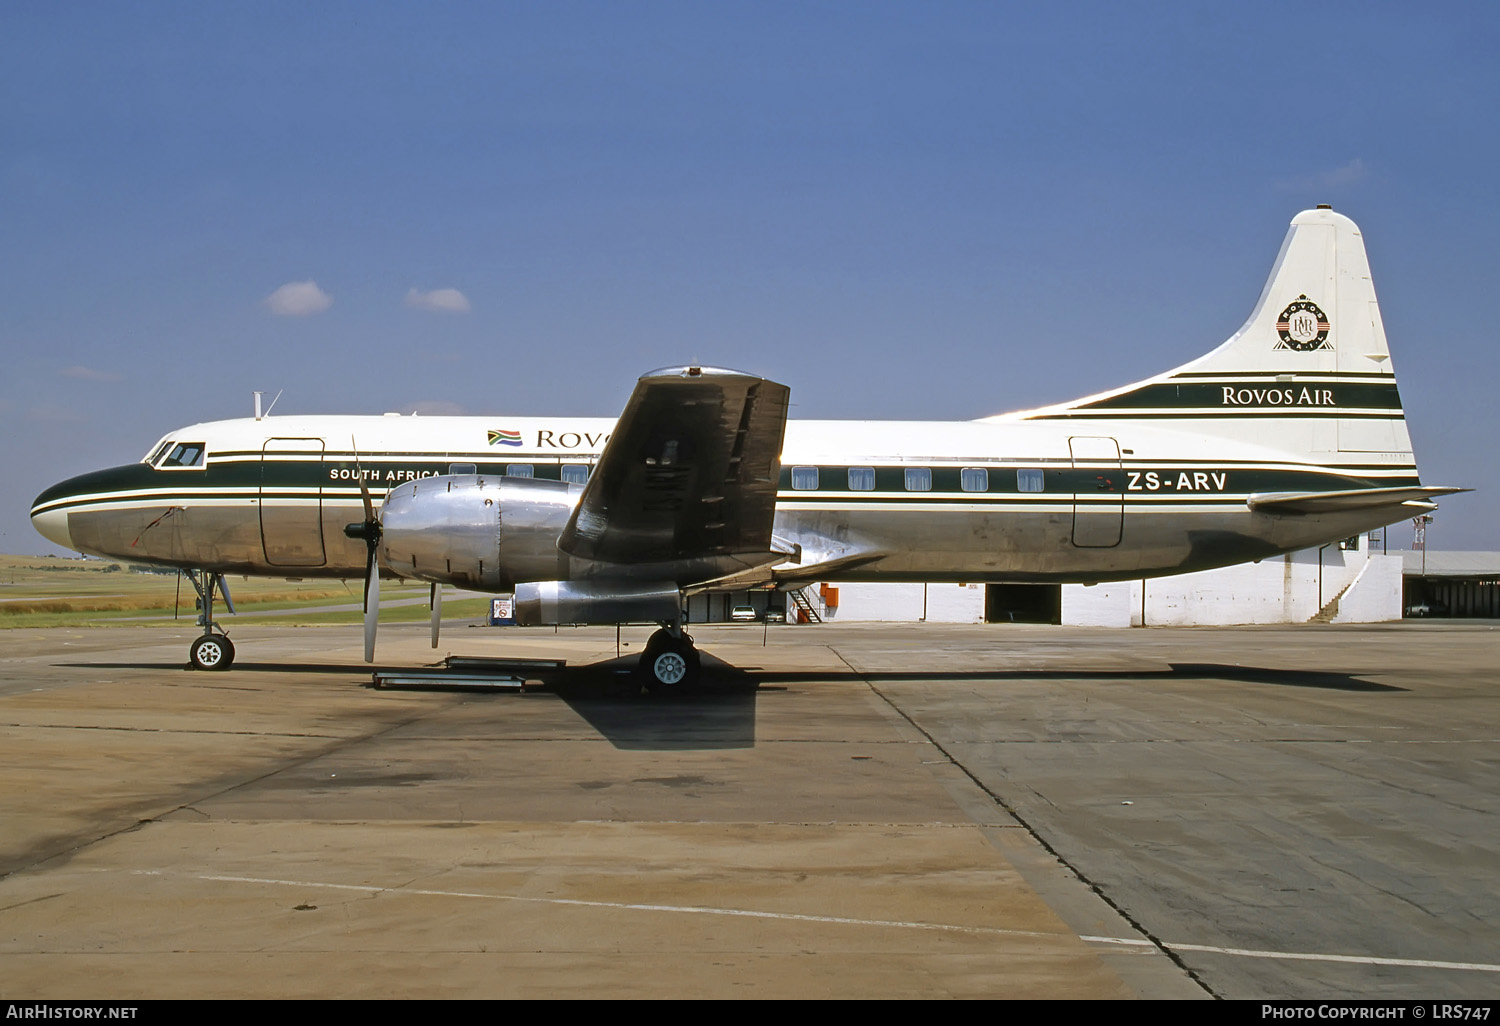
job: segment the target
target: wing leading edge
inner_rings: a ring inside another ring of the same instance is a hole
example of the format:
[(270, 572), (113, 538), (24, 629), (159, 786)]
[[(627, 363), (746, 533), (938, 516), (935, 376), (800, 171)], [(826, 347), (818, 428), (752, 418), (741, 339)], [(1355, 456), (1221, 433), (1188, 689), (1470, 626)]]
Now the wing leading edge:
[(677, 568), (671, 576), (700, 580), (784, 558), (773, 550), (771, 535), (790, 388), (760, 377), (716, 368), (683, 367), (658, 370), (640, 378), (558, 543), (569, 555), (600, 562), (642, 567)]

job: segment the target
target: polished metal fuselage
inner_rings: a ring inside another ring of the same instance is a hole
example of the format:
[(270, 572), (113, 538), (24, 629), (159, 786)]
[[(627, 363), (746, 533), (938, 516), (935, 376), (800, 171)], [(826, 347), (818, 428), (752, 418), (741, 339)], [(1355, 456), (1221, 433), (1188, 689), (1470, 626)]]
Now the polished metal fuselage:
[[(1400, 518), (1389, 509), (1294, 515), (1252, 511), (1246, 500), (1255, 491), (1388, 485), (1417, 481), (1409, 453), (1360, 460), (1331, 451), (1325, 461), (1136, 425), (1090, 423), (1087, 437), (1063, 424), (898, 424), (795, 422), (789, 424), (773, 546), (789, 555), (780, 565), (735, 578), (734, 585), (819, 580), (905, 580), (974, 582), (1097, 581), (1151, 576), (1227, 565), (1328, 542)], [(188, 428), (209, 440), (208, 466), (196, 471), (156, 469), (143, 463), (76, 478), (42, 494), (33, 515), (41, 532), (78, 551), (136, 562), (250, 575), (357, 578), (364, 574), (366, 545), (343, 530), (364, 517), (359, 481), (384, 503), (381, 559), (386, 573), (508, 592), (519, 582), (607, 577), (662, 581), (662, 567), (594, 563), (562, 553), (556, 543), (582, 489), (567, 482), (505, 476), (504, 468), (523, 463), (540, 475), (570, 462), (588, 465), (612, 422), (560, 422), (536, 434), (581, 441), (561, 455), (530, 448), (502, 454), (432, 440), (461, 432), (439, 422), (478, 418), (422, 418), (422, 434), (335, 452), (332, 438), (399, 428), (376, 418), (298, 418), (305, 423), (225, 422)], [(842, 484), (850, 467), (870, 465), (890, 475), (912, 466), (932, 467), (938, 486), (929, 491), (850, 490)], [(992, 489), (968, 494), (955, 485), (961, 469), (986, 469)], [(686, 590), (710, 587), (711, 573), (674, 569), (667, 575)], [(818, 489), (792, 488), (792, 467), (823, 468)], [(1030, 468), (1046, 481), (1042, 492), (1017, 492), (1014, 483), (1019, 468)], [(491, 460), (478, 474), (450, 474), (456, 459)], [(1079, 439), (1108, 440), (1111, 448), (1089, 452)]]

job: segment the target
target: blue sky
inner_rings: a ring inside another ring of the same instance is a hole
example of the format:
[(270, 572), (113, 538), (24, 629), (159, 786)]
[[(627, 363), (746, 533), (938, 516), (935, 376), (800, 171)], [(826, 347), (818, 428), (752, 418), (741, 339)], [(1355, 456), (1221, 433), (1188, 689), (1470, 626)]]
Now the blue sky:
[[(1249, 314), (1292, 215), (1324, 201), (1362, 225), (1424, 480), (1480, 489), (1445, 501), (1429, 537), (1434, 548), (1495, 548), (1499, 358), (1490, 299), (1497, 265), (1500, 7), (1487, 3), (533, 3), (59, 4), (9, 0), (0, 10), (0, 420), (8, 440), (0, 464), (13, 498), (0, 508), (0, 552), (53, 551), (28, 525), (30, 499), (60, 478), (137, 458), (174, 426), (250, 413), (252, 389), (284, 390), (276, 412), (614, 415), (640, 372), (692, 360), (756, 371), (790, 384), (796, 417), (966, 419), (1097, 392), (1179, 364), (1223, 341)], [(285, 285), (295, 288), (279, 314), (268, 300)]]

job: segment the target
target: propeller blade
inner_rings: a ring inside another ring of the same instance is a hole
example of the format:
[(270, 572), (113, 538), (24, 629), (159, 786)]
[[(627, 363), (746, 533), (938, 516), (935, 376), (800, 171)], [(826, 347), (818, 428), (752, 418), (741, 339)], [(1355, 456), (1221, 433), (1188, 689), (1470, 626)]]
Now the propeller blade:
[[(367, 663), (373, 663), (376, 636), (378, 625), (380, 579), (379, 570), (372, 559), (366, 584), (364, 619), (364, 658)], [(373, 546), (371, 550), (372, 557), (374, 552)]]
[[(378, 522), (377, 521), (373, 508), (373, 503), (371, 495), (365, 481), (361, 475), (359, 484), (365, 515), (364, 523), (368, 525)], [(362, 476), (362, 469), (358, 471)]]
[(373, 506), (373, 501), (365, 480), (355, 439), (351, 434), (351, 447), (354, 457), (364, 512), (364, 520), (359, 524), (350, 524), (345, 527), (346, 537), (364, 539), (367, 549), (367, 558), (364, 593), (364, 656), (367, 663), (373, 662), (376, 635), (378, 627), (379, 593), (380, 582), (378, 560), (378, 547), (381, 534), (381, 526)]
[(431, 616), (431, 647), (435, 650), (438, 646), (440, 629), (442, 596), (441, 586), (435, 583), (431, 587), (430, 594)]
[(364, 522), (367, 526), (376, 522), (372, 499), (364, 477), (356, 441), (351, 434), (351, 447), (356, 465), (357, 476), (365, 514)]
[[(368, 612), (370, 605), (371, 577), (376, 579), (378, 588), (377, 557), (377, 540), (367, 537), (363, 532), (363, 525), (350, 525), (346, 529), (346, 534), (356, 537), (361, 537), (365, 539), (367, 548), (366, 569), (364, 580), (362, 611)], [(357, 526), (361, 527), (361, 532), (351, 534)]]

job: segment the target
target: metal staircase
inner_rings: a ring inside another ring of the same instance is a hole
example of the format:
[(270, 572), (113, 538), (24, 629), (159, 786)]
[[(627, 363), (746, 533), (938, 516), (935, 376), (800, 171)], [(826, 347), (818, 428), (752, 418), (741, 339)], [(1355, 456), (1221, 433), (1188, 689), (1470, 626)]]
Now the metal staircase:
[(820, 623), (824, 621), (813, 604), (806, 596), (803, 589), (798, 589), (787, 592), (796, 609), (805, 615), (807, 623)]

